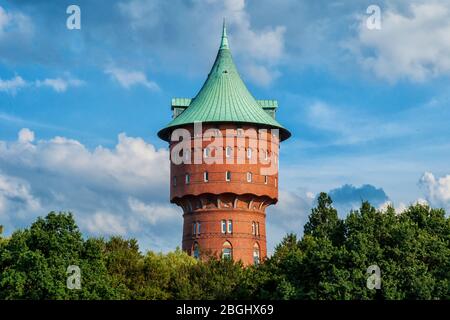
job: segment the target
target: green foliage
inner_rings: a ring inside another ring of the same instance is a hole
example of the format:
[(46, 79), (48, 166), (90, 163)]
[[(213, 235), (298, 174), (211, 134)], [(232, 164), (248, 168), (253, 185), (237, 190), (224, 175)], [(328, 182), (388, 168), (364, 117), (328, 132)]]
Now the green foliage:
[[(30, 228), (16, 231), (8, 239), (0, 238), (0, 299), (249, 299), (450, 299), (450, 220), (442, 209), (434, 209), (425, 205), (415, 204), (400, 214), (390, 207), (384, 211), (377, 210), (366, 202), (362, 202), (360, 209), (350, 212), (345, 219), (340, 219), (328, 195), (322, 192), (304, 228), (304, 234), (300, 239), (294, 234), (288, 234), (276, 248), (274, 254), (263, 263), (257, 266), (244, 267), (241, 263), (228, 260), (219, 260), (212, 257), (199, 261), (178, 249), (166, 254), (150, 252), (141, 254), (136, 240), (113, 237), (108, 240), (91, 238), (84, 240), (71, 214), (53, 212), (33, 223)], [(381, 271), (381, 290), (368, 289), (366, 285), (368, 276), (367, 268), (372, 265), (378, 265)], [(80, 266), (81, 273), (81, 289), (67, 289), (68, 265)]]
[[(45, 219), (39, 218), (29, 229), (16, 231), (5, 245), (1, 247), (0, 258), (0, 299), (102, 299), (115, 298), (114, 292), (111, 288), (109, 277), (103, 258), (101, 248), (97, 240), (91, 239), (84, 241), (71, 214), (57, 213), (52, 212)], [(82, 271), (81, 278), (81, 290), (68, 290), (66, 283), (68, 275), (67, 268), (71, 265), (79, 266)]]
[[(270, 270), (271, 276), (261, 283), (256, 298), (333, 299), (450, 299), (450, 220), (442, 209), (433, 209), (425, 205), (418, 204), (411, 206), (403, 213), (396, 213), (392, 207), (382, 211), (377, 210), (367, 202), (363, 202), (360, 209), (352, 212), (343, 220), (339, 220), (336, 212), (332, 207), (331, 199), (325, 194), (321, 194), (318, 199), (318, 206), (312, 210), (309, 222), (305, 226), (305, 235), (298, 243), (292, 235), (288, 235), (276, 249), (274, 255), (264, 264), (264, 269)], [(368, 275), (366, 271), (370, 265), (378, 265), (381, 271), (381, 289), (379, 293), (366, 287)], [(264, 293), (274, 291), (272, 297)]]

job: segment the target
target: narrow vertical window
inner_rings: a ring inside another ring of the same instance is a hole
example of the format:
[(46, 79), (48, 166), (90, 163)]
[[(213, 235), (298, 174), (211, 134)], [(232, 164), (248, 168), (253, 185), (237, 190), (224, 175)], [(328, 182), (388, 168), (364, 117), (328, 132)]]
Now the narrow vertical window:
[(259, 222), (256, 222), (256, 236), (259, 236), (260, 234), (259, 226)]
[(186, 152), (184, 154), (184, 159), (185, 163), (190, 163), (191, 158), (191, 154), (190, 150), (186, 150)]
[(177, 184), (177, 179), (175, 175), (173, 178), (173, 186), (176, 186)]
[(190, 182), (190, 176), (191, 175), (187, 174), (185, 176), (185, 184), (189, 184)]
[(221, 233), (225, 234), (226, 232), (226, 220), (222, 220), (221, 223)]
[(237, 136), (239, 137), (243, 136), (243, 129), (241, 128), (237, 128)]
[(231, 181), (231, 172), (230, 171), (226, 171), (226, 181)]
[(260, 249), (258, 244), (256, 243), (255, 242), (253, 249), (253, 260), (255, 265), (258, 265), (260, 262)]
[(251, 159), (252, 157), (252, 150), (253, 149), (249, 148), (247, 150), (247, 159)]
[(247, 172), (247, 182), (252, 182), (252, 173), (251, 172)]
[(200, 255), (200, 251), (199, 246), (197, 242), (195, 242), (193, 246), (193, 256), (195, 259), (199, 259)]
[(256, 235), (256, 231), (255, 222), (252, 222), (252, 235)]
[(268, 184), (268, 177), (266, 174), (264, 177), (264, 183), (267, 184)]
[(208, 182), (209, 180), (209, 175), (207, 171), (205, 171), (204, 174), (204, 182)]
[(226, 157), (229, 158), (231, 157), (232, 152), (232, 148), (233, 147), (230, 146), (226, 147)]
[(200, 229), (201, 225), (200, 222), (197, 222), (196, 235), (199, 236), (200, 234)]
[(233, 231), (232, 220), (228, 220), (228, 226), (227, 231), (228, 233), (232, 233)]
[(210, 155), (210, 150), (208, 147), (204, 149), (204, 158), (208, 158)]
[(268, 150), (265, 150), (264, 159), (264, 160), (268, 160)]

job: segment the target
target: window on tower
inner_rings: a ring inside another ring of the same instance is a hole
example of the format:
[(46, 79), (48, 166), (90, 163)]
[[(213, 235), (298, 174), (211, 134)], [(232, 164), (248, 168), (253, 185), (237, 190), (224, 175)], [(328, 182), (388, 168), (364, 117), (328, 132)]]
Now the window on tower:
[(200, 222), (193, 222), (192, 225), (192, 235), (195, 236), (199, 236), (200, 234), (200, 226), (201, 226)]
[(225, 176), (226, 180), (227, 181), (231, 181), (231, 172), (229, 171), (226, 172), (226, 178)]
[(255, 222), (252, 222), (252, 235), (256, 235), (256, 227)]
[(200, 251), (199, 246), (197, 242), (195, 242), (193, 246), (192, 254), (195, 259), (199, 259), (200, 255)]
[(226, 149), (226, 157), (229, 158), (231, 157), (232, 153), (232, 148), (231, 146), (227, 146)]
[(226, 220), (222, 220), (221, 223), (221, 233), (225, 234), (226, 232)]
[(247, 159), (251, 159), (252, 157), (252, 150), (253, 149), (249, 148), (247, 150)]
[(175, 175), (173, 178), (173, 186), (176, 186), (177, 184), (177, 178)]
[(222, 252), (222, 258), (225, 259), (232, 259), (232, 246), (230, 242), (226, 241), (223, 245)]
[(204, 149), (204, 158), (206, 158), (210, 157), (210, 147), (209, 149), (208, 147)]
[(189, 184), (190, 182), (190, 176), (191, 175), (187, 174), (185, 176), (185, 184)]
[(267, 184), (268, 184), (268, 177), (266, 174), (264, 177), (264, 183)]
[(258, 243), (255, 243), (253, 249), (253, 260), (255, 265), (258, 265), (260, 262), (260, 249)]
[(184, 160), (186, 163), (190, 163), (191, 157), (191, 152), (188, 148), (184, 154)]
[(209, 180), (209, 175), (207, 171), (205, 171), (204, 174), (204, 182), (208, 182)]
[(231, 234), (233, 231), (233, 225), (232, 220), (228, 220), (227, 228), (227, 232)]
[(251, 172), (247, 172), (247, 182), (252, 182), (252, 173)]

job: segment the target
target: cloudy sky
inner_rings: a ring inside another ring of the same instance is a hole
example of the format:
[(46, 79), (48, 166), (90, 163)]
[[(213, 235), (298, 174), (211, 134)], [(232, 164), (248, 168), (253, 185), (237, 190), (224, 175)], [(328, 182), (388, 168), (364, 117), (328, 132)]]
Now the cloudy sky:
[[(240, 72), (254, 96), (260, 99), (278, 99), (280, 107), (276, 118), (294, 134), (281, 148), (280, 202), (268, 211), (269, 252), (287, 231), (300, 233), (318, 191), (330, 192), (342, 214), (367, 199), (380, 208), (391, 202), (399, 210), (416, 201), (426, 201), (434, 206), (450, 208), (450, 1), (387, 1), (211, 0), (96, 0), (58, 1), (30, 0), (12, 1), (0, 0), (0, 221), (8, 234), (52, 210), (71, 210), (86, 235), (106, 236), (115, 234), (139, 239), (141, 248), (166, 251), (173, 249), (181, 243), (181, 210), (168, 203), (169, 163), (166, 145), (155, 133), (170, 120), (170, 98), (175, 97), (193, 97), (205, 79), (217, 52), (223, 16), (227, 19), (231, 49)], [(68, 30), (66, 7), (76, 3), (81, 9), (81, 30)], [(367, 28), (368, 8), (373, 3), (381, 9), (381, 29)]]

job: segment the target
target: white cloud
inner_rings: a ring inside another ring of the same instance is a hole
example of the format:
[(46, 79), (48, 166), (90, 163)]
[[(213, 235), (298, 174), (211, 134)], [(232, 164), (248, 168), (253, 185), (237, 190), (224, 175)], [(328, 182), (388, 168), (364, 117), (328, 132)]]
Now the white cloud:
[(433, 206), (441, 207), (445, 208), (450, 213), (450, 174), (440, 177), (435, 177), (434, 173), (425, 172), (422, 176), (419, 182), (420, 186), (425, 189), (425, 196), (427, 201)]
[(46, 140), (37, 140), (31, 130), (24, 128), (19, 133), (17, 141), (9, 142), (0, 140), (0, 213), (0, 223), (6, 226), (6, 232), (28, 225), (39, 215), (44, 215), (50, 211), (72, 211), (82, 230), (92, 235), (119, 235), (138, 238), (142, 247), (158, 250), (172, 250), (178, 245), (182, 219), (181, 209), (169, 203), (169, 155), (167, 149), (159, 149), (139, 138), (129, 137), (125, 134), (120, 134), (116, 145), (113, 149), (99, 146), (92, 150), (88, 149), (79, 141), (62, 137), (56, 137)]
[(20, 76), (16, 76), (10, 80), (6, 80), (0, 79), (0, 91), (10, 93), (14, 95), (18, 90), (23, 88), (27, 86), (27, 82), (21, 77)]
[(30, 186), (26, 181), (18, 178), (6, 175), (0, 172), (0, 219), (9, 222), (11, 212), (14, 212), (16, 218), (21, 219), (30, 214), (36, 214), (41, 208), (40, 201), (32, 194)]
[(279, 194), (279, 202), (275, 205), (270, 206), (267, 210), (267, 221), (266, 221), (268, 248), (270, 255), (272, 249), (279, 243), (287, 233), (303, 234), (303, 225), (306, 223), (315, 199), (315, 196), (312, 192), (301, 189), (294, 192), (280, 189)]
[(399, 214), (403, 212), (407, 209), (407, 207), (405, 203), (401, 202), (396, 206), (392, 201), (389, 200), (385, 202), (378, 206), (378, 210), (384, 212), (389, 208), (387, 207), (391, 207), (395, 209), (396, 214)]
[(243, 69), (253, 82), (261, 86), (268, 86), (277, 78), (280, 73), (278, 71), (274, 70), (270, 70), (266, 67), (264, 66), (251, 63), (249, 63), (243, 67), (245, 68)]
[(24, 143), (33, 142), (35, 137), (34, 134), (35, 133), (27, 128), (24, 128), (20, 130), (18, 134), (18, 142), (20, 143)]
[(36, 84), (37, 87), (41, 87), (45, 86), (51, 88), (57, 92), (64, 92), (70, 87), (78, 87), (84, 84), (84, 81), (78, 79), (74, 79), (70, 78), (69, 79), (57, 78), (47, 78), (43, 80), (36, 80), (35, 84)]
[(367, 114), (360, 108), (331, 105), (323, 101), (314, 101), (307, 105), (305, 117), (302, 121), (307, 121), (307, 125), (318, 129), (324, 132), (332, 133), (332, 144), (337, 145), (349, 145), (362, 144), (371, 141), (402, 136), (410, 133), (412, 129), (393, 121), (386, 121), (386, 119), (375, 115)]
[(0, 93), (1, 91), (15, 95), (19, 90), (28, 86), (34, 86), (38, 88), (43, 87), (48, 87), (52, 89), (57, 92), (64, 92), (70, 87), (77, 87), (81, 86), (85, 84), (85, 82), (81, 80), (73, 78), (47, 78), (43, 80), (28, 81), (24, 80), (21, 76), (16, 75), (14, 78), (7, 80), (0, 79)]
[(86, 218), (83, 222), (87, 229), (89, 231), (93, 234), (98, 235), (117, 235), (124, 236), (127, 234), (126, 221), (120, 216), (113, 214), (105, 212), (96, 212), (95, 214)]
[(410, 3), (407, 12), (400, 12), (392, 8), (382, 9), (382, 19), (381, 30), (369, 30), (366, 26), (367, 15), (362, 17), (358, 32), (357, 40), (349, 46), (359, 54), (361, 63), (369, 70), (373, 71), (375, 75), (393, 82), (403, 78), (409, 79), (413, 81), (423, 81), (433, 77), (444, 75), (450, 75), (450, 6), (448, 2), (430, 1), (431, 2)]
[(29, 17), (19, 12), (15, 12), (7, 11), (2, 7), (0, 5), (0, 42), (4, 36), (9, 32), (11, 34), (15, 32), (24, 33), (32, 33), (32, 26), (31, 21)]
[(250, 22), (251, 21), (250, 16), (246, 9), (246, 5), (245, 0), (224, 1), (224, 11), (222, 14), (227, 17), (227, 22), (237, 31), (230, 36), (233, 40), (232, 45), (236, 48), (236, 52), (239, 52), (253, 60), (264, 61), (271, 63), (277, 63), (284, 56), (284, 35), (286, 30), (285, 26), (268, 27), (257, 32), (252, 29)]
[(159, 222), (171, 220), (177, 217), (180, 217), (180, 213), (175, 207), (166, 205), (155, 204), (153, 203), (147, 204), (137, 199), (131, 197), (128, 199), (128, 203), (132, 212), (145, 219), (149, 223), (153, 225)]
[(106, 74), (110, 75), (112, 79), (116, 80), (121, 86), (127, 89), (133, 86), (141, 85), (151, 90), (160, 90), (160, 89), (156, 82), (150, 81), (144, 73), (139, 71), (129, 71), (124, 69), (113, 67), (108, 67), (105, 71)]
[[(283, 60), (285, 53), (285, 45), (284, 36), (287, 28), (282, 25), (256, 27), (251, 24), (251, 17), (245, 0), (211, 0), (202, 2), (193, 1), (188, 7), (181, 1), (174, 1), (167, 3), (150, 0), (133, 0), (128, 2), (122, 1), (117, 7), (133, 30), (134, 40), (139, 41), (138, 45), (152, 42), (151, 52), (157, 55), (167, 62), (167, 66), (180, 65), (180, 68), (195, 68), (193, 72), (198, 73), (199, 63), (204, 66), (206, 61), (212, 61), (213, 57), (218, 48), (220, 37), (222, 18), (226, 18), (231, 49), (239, 60), (240, 69), (253, 82), (259, 85), (269, 85), (278, 75), (277, 65)], [(182, 16), (183, 18), (170, 21), (166, 20), (166, 16)], [(179, 51), (182, 50), (184, 59), (180, 59)], [(263, 73), (264, 79), (260, 78)]]

